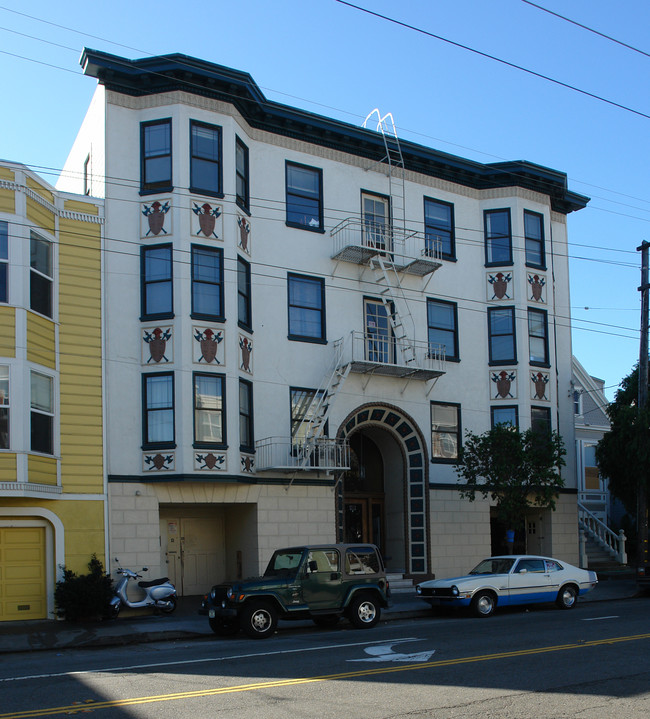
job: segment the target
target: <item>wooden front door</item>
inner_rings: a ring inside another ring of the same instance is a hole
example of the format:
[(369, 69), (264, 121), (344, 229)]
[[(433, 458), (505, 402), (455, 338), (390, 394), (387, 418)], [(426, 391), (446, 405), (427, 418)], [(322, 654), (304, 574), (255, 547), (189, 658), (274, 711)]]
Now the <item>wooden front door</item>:
[(374, 543), (384, 554), (384, 497), (365, 496), (367, 497), (345, 497), (345, 543)]

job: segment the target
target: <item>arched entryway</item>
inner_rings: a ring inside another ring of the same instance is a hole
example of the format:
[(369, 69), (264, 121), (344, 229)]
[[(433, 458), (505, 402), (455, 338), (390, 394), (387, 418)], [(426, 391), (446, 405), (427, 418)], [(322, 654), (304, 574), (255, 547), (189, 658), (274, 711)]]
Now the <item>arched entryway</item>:
[(429, 567), (426, 477), (426, 451), (423, 437), (414, 420), (397, 407), (381, 404), (363, 405), (349, 415), (341, 426), (338, 435), (349, 440), (351, 448), (351, 470), (344, 475), (338, 489), (338, 541), (366, 541), (378, 544), (390, 569), (413, 574), (427, 573)]

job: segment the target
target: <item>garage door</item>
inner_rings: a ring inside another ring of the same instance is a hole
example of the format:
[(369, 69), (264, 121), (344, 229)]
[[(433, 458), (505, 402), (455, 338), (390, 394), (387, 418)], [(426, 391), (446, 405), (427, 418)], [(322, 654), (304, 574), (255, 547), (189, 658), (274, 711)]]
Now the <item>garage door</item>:
[(34, 527), (4, 528), (0, 527), (0, 621), (9, 621), (47, 618), (46, 588), (45, 527)]

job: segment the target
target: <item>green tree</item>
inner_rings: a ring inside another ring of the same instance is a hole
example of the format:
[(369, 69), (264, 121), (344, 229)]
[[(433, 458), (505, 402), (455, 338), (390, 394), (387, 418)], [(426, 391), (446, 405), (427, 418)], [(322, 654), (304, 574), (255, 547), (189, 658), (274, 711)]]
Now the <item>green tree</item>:
[(623, 379), (612, 403), (608, 406), (607, 411), (611, 425), (611, 431), (605, 434), (598, 444), (596, 450), (596, 458), (601, 474), (608, 477), (610, 493), (621, 501), (630, 515), (635, 517), (638, 489), (642, 482), (650, 492), (650, 412), (648, 408), (640, 412), (638, 406), (639, 369), (638, 363), (631, 373)]
[(562, 438), (557, 432), (546, 433), (531, 429), (522, 432), (508, 425), (501, 424), (478, 436), (468, 431), (455, 468), (458, 478), (458, 488), (462, 497), (474, 501), (478, 495), (484, 498), (490, 497), (495, 503), (498, 517), (510, 528), (518, 527), (532, 507), (555, 509), (555, 501), (564, 482), (560, 475), (560, 468), (565, 465), (564, 456), (566, 452)]

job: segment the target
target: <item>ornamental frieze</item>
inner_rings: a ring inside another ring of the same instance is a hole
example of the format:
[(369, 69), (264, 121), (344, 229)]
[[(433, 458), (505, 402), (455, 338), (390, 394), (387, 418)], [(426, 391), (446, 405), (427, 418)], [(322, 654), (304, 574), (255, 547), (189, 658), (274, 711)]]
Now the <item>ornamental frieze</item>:
[(250, 256), (251, 254), (251, 245), (250, 241), (251, 225), (250, 221), (242, 215), (238, 214), (236, 219), (237, 227), (238, 247), (245, 253)]
[(200, 200), (191, 200), (192, 220), (192, 235), (195, 237), (201, 237), (209, 239), (223, 239), (222, 221), (223, 211), (222, 206), (215, 203), (211, 203)]
[(549, 398), (547, 394), (547, 388), (550, 378), (549, 373), (543, 372), (531, 372), (531, 399), (539, 401), (540, 400), (548, 400)]
[(215, 365), (221, 366), (225, 364), (225, 333), (223, 329), (212, 327), (201, 327), (195, 326), (192, 328), (193, 342), (193, 361), (198, 364)]
[(143, 454), (143, 471), (148, 472), (162, 472), (173, 471), (175, 468), (175, 453), (155, 452)]
[(529, 301), (536, 302), (542, 304), (546, 304), (546, 278), (542, 275), (527, 273), (527, 279), (529, 287)]
[(203, 452), (194, 452), (194, 469), (197, 471), (213, 472), (218, 471), (225, 471), (227, 467), (226, 459), (226, 455), (221, 453)]
[(141, 238), (165, 237), (171, 234), (172, 226), (171, 199), (166, 198), (152, 200), (146, 203), (141, 203)]
[(490, 399), (497, 400), (508, 400), (517, 398), (517, 370), (498, 370), (490, 372)]
[(142, 335), (142, 364), (150, 364), (148, 365), (163, 364), (173, 362), (173, 328), (170, 326), (157, 326), (155, 327), (145, 327), (141, 329)]
[(514, 296), (514, 285), (512, 281), (513, 277), (512, 272), (500, 272), (487, 273), (486, 277), (487, 291), (487, 297), (488, 301), (495, 301), (512, 300)]

